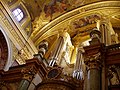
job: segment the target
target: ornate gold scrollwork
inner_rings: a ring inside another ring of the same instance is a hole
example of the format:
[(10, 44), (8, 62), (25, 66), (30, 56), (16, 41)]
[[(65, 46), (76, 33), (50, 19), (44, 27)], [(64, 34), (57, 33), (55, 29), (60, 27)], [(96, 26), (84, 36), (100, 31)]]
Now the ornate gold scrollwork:
[(100, 69), (101, 65), (102, 66), (101, 53), (99, 51), (99, 53), (89, 56), (85, 56), (85, 61), (84, 62), (89, 68), (90, 69)]

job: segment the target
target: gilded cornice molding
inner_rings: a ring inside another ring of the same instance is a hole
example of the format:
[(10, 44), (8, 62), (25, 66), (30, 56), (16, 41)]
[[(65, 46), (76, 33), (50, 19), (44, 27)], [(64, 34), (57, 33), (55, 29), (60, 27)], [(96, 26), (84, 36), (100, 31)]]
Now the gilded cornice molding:
[[(83, 16), (92, 13), (90, 14), (95, 13), (99, 13), (97, 14), (102, 13), (97, 10), (101, 10), (106, 9), (106, 10), (114, 8), (115, 9), (119, 8), (120, 6), (120, 1), (104, 1), (102, 2), (94, 3), (92, 4), (81, 7), (80, 7), (69, 12), (64, 14), (57, 18), (52, 21), (46, 25), (41, 29), (39, 31), (35, 31), (38, 33), (34, 36), (34, 39), (32, 40), (34, 40), (36, 45), (45, 38), (43, 38), (44, 34), (45, 36), (48, 31), (49, 33), (49, 34), (55, 30), (56, 30), (55, 27), (59, 25), (64, 23), (65, 22), (70, 22), (68, 21), (79, 16)], [(90, 12), (91, 10), (92, 12), (93, 13)]]

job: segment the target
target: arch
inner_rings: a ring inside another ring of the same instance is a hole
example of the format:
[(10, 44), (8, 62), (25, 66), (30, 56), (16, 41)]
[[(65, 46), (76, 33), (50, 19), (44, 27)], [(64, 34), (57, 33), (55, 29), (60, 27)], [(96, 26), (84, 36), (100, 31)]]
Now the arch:
[(5, 64), (3, 68), (4, 71), (7, 71), (11, 65), (12, 59), (12, 50), (11, 46), (12, 48), (10, 40), (7, 35), (7, 34), (4, 29), (0, 26), (0, 30), (3, 35), (5, 39), (6, 45), (7, 43), (6, 49), (7, 47), (7, 57), (5, 63), (4, 61)]

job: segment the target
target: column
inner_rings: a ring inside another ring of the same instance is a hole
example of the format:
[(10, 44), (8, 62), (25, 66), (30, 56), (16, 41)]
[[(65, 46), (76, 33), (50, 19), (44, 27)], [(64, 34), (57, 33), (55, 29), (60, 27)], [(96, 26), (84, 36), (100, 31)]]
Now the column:
[(100, 21), (98, 22), (97, 23), (98, 27), (101, 32), (102, 36), (102, 43), (104, 43), (106, 45), (111, 45), (113, 41), (114, 44), (114, 41), (117, 42), (117, 41), (118, 40), (113, 40), (115, 38), (116, 39), (117, 37), (117, 36), (112, 27), (112, 25), (109, 18), (105, 17), (102, 17)]
[(18, 90), (27, 90), (30, 84), (30, 82), (26, 80), (22, 80), (20, 83), (20, 87), (19, 85)]
[(100, 31), (99, 31), (95, 28), (90, 34), (91, 39), (90, 44), (90, 46), (84, 47), (85, 52), (84, 55), (84, 62), (87, 67), (87, 90), (101, 90), (101, 74), (102, 62), (103, 62), (102, 58), (103, 52), (102, 54), (103, 46), (101, 43), (101, 35)]
[(51, 56), (50, 57), (50, 61), (49, 66), (53, 66), (52, 67), (54, 66), (57, 61), (58, 63), (58, 60), (60, 57), (61, 52), (65, 43), (64, 37), (65, 37), (66, 32), (62, 31), (64, 32), (60, 33), (59, 37), (57, 41), (53, 51), (52, 52)]
[(31, 82), (34, 77), (35, 73), (34, 72), (31, 68), (23, 68), (25, 69), (21, 69), (23, 70), (21, 71), (23, 75), (23, 77), (17, 90), (28, 90), (28, 88)]
[(50, 59), (51, 59), (49, 65), (50, 66), (54, 66), (55, 64), (58, 60), (59, 55), (63, 45), (64, 41), (63, 37), (60, 36), (58, 39), (58, 40), (55, 47), (53, 51)]
[(48, 49), (48, 42), (44, 40), (45, 41), (43, 41), (39, 44), (39, 48), (38, 53), (41, 57), (42, 58), (43, 58), (45, 54)]
[(88, 68), (88, 75), (87, 80), (88, 78), (87, 83), (88, 86), (87, 87), (87, 90), (101, 90), (101, 82), (100, 84), (101, 80), (101, 65), (102, 63), (100, 57), (101, 59), (100, 54), (101, 53), (97, 53), (97, 54), (90, 56), (86, 56), (88, 57), (84, 59), (86, 60), (84, 61)]
[(35, 54), (34, 57), (37, 58), (44, 63), (46, 67), (48, 66), (48, 62), (47, 61), (44, 57), (44, 56), (46, 53), (48, 49), (48, 42), (44, 40), (45, 41), (42, 41), (39, 45), (39, 47), (38, 54)]
[(93, 31), (90, 32), (90, 35), (91, 41), (89, 41), (90, 45), (93, 45), (101, 43), (101, 32), (96, 28), (94, 28)]
[(83, 80), (83, 61), (82, 50), (79, 48), (78, 47), (77, 53), (76, 62), (74, 68), (73, 77), (80, 80)]

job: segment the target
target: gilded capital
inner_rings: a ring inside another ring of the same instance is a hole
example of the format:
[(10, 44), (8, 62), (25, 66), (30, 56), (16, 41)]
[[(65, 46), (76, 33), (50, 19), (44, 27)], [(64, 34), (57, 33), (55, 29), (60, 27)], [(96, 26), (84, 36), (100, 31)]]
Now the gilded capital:
[(84, 62), (88, 67), (90, 69), (100, 69), (102, 65), (101, 54), (102, 53), (98, 53), (90, 56), (85, 56)]

